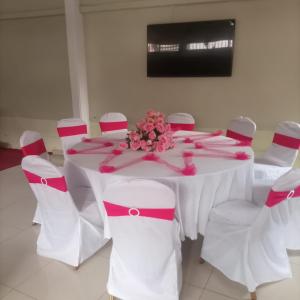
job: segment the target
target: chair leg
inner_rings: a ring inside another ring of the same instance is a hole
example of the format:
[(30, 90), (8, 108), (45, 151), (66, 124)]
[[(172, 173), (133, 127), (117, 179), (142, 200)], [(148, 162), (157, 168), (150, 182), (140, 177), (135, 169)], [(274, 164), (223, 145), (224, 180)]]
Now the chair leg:
[(204, 264), (205, 262), (205, 261), (201, 256), (199, 259), (199, 264)]
[(114, 296), (110, 295), (109, 296), (109, 300), (115, 300)]
[(251, 300), (257, 300), (256, 292), (251, 292), (250, 294)]

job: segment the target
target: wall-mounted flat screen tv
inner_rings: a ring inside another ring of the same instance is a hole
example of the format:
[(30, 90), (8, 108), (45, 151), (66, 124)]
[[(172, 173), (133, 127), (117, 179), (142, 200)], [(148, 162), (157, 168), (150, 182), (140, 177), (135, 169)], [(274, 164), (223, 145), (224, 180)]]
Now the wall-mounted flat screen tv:
[(147, 25), (147, 43), (148, 48), (147, 55), (147, 73), (148, 77), (199, 77), (222, 76), (231, 76), (232, 72), (233, 53), (235, 26), (235, 19), (228, 19), (226, 20), (219, 20), (181, 23), (161, 24)]

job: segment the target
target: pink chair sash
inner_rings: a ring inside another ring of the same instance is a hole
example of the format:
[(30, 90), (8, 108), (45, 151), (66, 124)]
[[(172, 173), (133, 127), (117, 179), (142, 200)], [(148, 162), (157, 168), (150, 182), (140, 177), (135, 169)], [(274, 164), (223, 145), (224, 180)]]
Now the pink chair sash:
[(106, 211), (108, 216), (112, 217), (119, 216), (134, 216), (147, 217), (166, 220), (172, 220), (174, 219), (175, 209), (173, 208), (161, 208), (157, 209), (149, 208), (132, 208), (119, 205), (115, 204), (105, 201), (103, 201)]
[(40, 139), (32, 143), (22, 147), (21, 149), (24, 157), (30, 155), (38, 155), (38, 156), (46, 152), (46, 148), (43, 139)]
[(43, 178), (38, 175), (37, 175), (26, 170), (23, 170), (24, 173), (27, 178), (29, 183), (39, 184), (43, 184), (61, 191), (64, 192), (68, 191), (66, 182), (64, 176), (55, 178)]
[(228, 129), (226, 133), (226, 136), (234, 139), (240, 141), (247, 142), (251, 145), (253, 138), (236, 132)]
[(266, 206), (271, 207), (272, 207), (283, 201), (287, 199), (292, 198), (300, 197), (300, 186), (299, 186), (293, 190), (289, 191), (273, 191), (271, 188), (271, 192), (270, 190), (266, 203)]
[(195, 124), (193, 123), (188, 124), (186, 123), (169, 123), (172, 131), (184, 130), (187, 131), (193, 131), (195, 126)]
[(61, 127), (57, 128), (58, 135), (61, 137), (73, 136), (76, 135), (87, 134), (87, 125), (79, 125), (77, 126)]
[(273, 143), (289, 148), (295, 149), (299, 149), (300, 147), (300, 139), (299, 139), (292, 137), (277, 133), (274, 134)]
[(115, 122), (99, 122), (100, 127), (102, 132), (108, 131), (112, 131), (116, 130), (127, 129), (128, 127), (128, 122), (126, 121), (117, 121)]

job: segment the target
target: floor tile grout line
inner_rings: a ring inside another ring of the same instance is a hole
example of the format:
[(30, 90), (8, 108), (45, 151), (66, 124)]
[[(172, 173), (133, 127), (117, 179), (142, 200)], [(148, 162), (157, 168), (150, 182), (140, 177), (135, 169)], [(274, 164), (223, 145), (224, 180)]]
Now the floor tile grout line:
[(14, 289), (4, 284), (0, 283), (0, 285), (4, 286), (8, 288), (9, 288), (9, 290), (8, 294), (5, 294), (2, 296), (0, 296), (0, 299), (2, 299), (8, 295), (12, 290)]
[(31, 296), (27, 294), (26, 294), (23, 292), (15, 288), (11, 289), (21, 294), (34, 300), (38, 300), (38, 299)]
[(219, 295), (224, 296), (230, 299), (235, 300), (240, 300), (242, 299), (231, 296), (228, 295), (220, 292), (219, 291), (215, 291), (215, 290), (209, 288), (205, 288), (206, 291), (207, 289), (207, 291), (215, 293)]

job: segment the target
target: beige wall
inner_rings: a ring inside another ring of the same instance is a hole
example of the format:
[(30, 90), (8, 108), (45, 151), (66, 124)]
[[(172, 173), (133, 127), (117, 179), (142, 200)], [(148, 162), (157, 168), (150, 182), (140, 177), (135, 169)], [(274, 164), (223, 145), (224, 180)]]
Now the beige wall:
[[(249, 116), (256, 121), (259, 130), (272, 130), (276, 123), (284, 119), (300, 121), (300, 0), (261, 0), (257, 1), (231, 1), (220, 3), (174, 6), (88, 13), (84, 14), (88, 68), (88, 78), (91, 118), (94, 122), (106, 111), (118, 110), (124, 112), (133, 124), (150, 107), (169, 113), (176, 111), (186, 111), (193, 114), (201, 128), (226, 127), (229, 119), (240, 114)], [(236, 18), (236, 34), (233, 71), (233, 76), (224, 78), (146, 78), (146, 25), (152, 23), (161, 23), (222, 19), (225, 18)]]
[(22, 117), (40, 119), (56, 119), (68, 116), (72, 113), (69, 78), (68, 71), (68, 63), (66, 43), (65, 25), (63, 16), (52, 16), (50, 17), (44, 17), (20, 19), (4, 20), (0, 20), (0, 116)]

